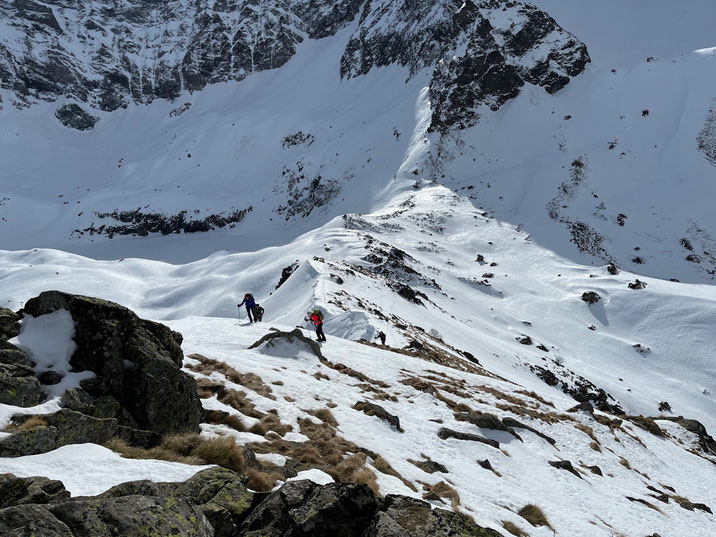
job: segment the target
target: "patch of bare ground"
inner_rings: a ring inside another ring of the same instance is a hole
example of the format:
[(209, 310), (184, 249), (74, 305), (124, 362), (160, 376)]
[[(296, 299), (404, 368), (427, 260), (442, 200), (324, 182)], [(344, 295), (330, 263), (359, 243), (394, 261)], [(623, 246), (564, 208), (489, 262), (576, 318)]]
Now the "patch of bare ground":
[(106, 448), (118, 453), (124, 458), (141, 459), (156, 459), (194, 465), (214, 464), (241, 473), (244, 466), (244, 461), (242, 449), (233, 438), (228, 436), (211, 438), (203, 437), (195, 433), (165, 436), (160, 445), (150, 449), (133, 447), (117, 437), (104, 444)]
[(264, 397), (275, 400), (270, 386), (264, 383), (261, 377), (253, 373), (240, 373), (226, 363), (209, 358), (199, 354), (193, 354), (188, 357), (200, 362), (197, 364), (190, 364), (186, 367), (195, 372), (210, 376), (214, 371), (222, 374), (229, 380), (234, 383), (242, 386)]

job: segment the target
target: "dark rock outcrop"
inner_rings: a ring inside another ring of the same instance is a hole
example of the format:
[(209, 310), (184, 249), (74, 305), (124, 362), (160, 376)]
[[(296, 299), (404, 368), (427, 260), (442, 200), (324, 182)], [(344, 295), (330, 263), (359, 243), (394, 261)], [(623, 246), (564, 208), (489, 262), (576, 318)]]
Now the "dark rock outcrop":
[(486, 438), (479, 435), (461, 432), (442, 427), (438, 433), (438, 437), (444, 440), (451, 438), (454, 438), (460, 440), (473, 441), (489, 445), (492, 447), (499, 449), (500, 445), (498, 441)]
[(560, 460), (556, 461), (548, 461), (551, 466), (555, 468), (565, 470), (571, 473), (581, 479), (583, 478), (579, 473), (573, 466), (571, 462), (566, 460)]
[(384, 408), (379, 405), (365, 401), (359, 401), (352, 407), (355, 409), (363, 412), (368, 415), (377, 417), (382, 420), (386, 421), (391, 425), (399, 432), (404, 432), (400, 425), (400, 421), (399, 417), (389, 413)]
[(82, 391), (65, 398), (75, 409), (92, 408), (90, 415), (116, 418), (116, 424), (142, 430), (148, 430), (160, 434), (198, 430), (203, 411), (197, 392), (195, 380), (180, 369), (183, 359), (181, 347), (181, 335), (158, 323), (140, 319), (130, 310), (112, 302), (55, 291), (48, 291), (28, 301), (23, 312), (37, 317), (62, 309), (69, 311), (75, 323), (74, 341), (78, 347), (69, 361), (74, 371), (92, 371), (96, 376), (81, 382)]
[(0, 476), (0, 535), (57, 537), (154, 536), (174, 535), (181, 537), (287, 537), (294, 536), (369, 537), (445, 537), (459, 535), (466, 537), (500, 537), (499, 533), (478, 526), (463, 515), (430, 507), (429, 503), (392, 494), (383, 499), (376, 496), (365, 484), (334, 483), (322, 486), (309, 481), (290, 481), (271, 494), (257, 494), (246, 489), (247, 477), (221, 468), (212, 468), (198, 473), (184, 483), (156, 483), (145, 480), (121, 484), (96, 497), (71, 499), (61, 483), (39, 478), (17, 478), (11, 475)]
[[(142, 431), (119, 425), (119, 421), (115, 418), (98, 418), (90, 416), (65, 408), (53, 414), (48, 414), (39, 416), (46, 424), (30, 428), (22, 428), (13, 432), (7, 437), (0, 440), (0, 457), (16, 457), (44, 453), (69, 444), (91, 443), (103, 444), (114, 438), (120, 438), (131, 444), (147, 448), (157, 445), (162, 437), (150, 431)], [(31, 417), (22, 415), (16, 422), (21, 424)]]
[(597, 303), (601, 300), (601, 296), (597, 293), (593, 291), (583, 292), (581, 299), (590, 305), (593, 305)]
[(29, 407), (39, 404), (44, 398), (44, 394), (31, 363), (26, 354), (7, 341), (18, 335), (20, 326), (19, 322), (22, 316), (5, 308), (0, 308), (0, 403), (16, 406)]
[(286, 340), (289, 344), (294, 344), (298, 342), (304, 346), (308, 350), (317, 356), (320, 360), (324, 360), (321, 350), (320, 345), (309, 337), (306, 337), (299, 328), (296, 329), (290, 332), (281, 331), (271, 327), (272, 331), (264, 336), (249, 347), (249, 349), (257, 348), (265, 344), (268, 348), (272, 346), (277, 342), (274, 340), (282, 339)]
[(60, 122), (66, 127), (82, 131), (93, 129), (99, 118), (92, 115), (87, 112), (77, 104), (67, 104), (57, 109), (55, 115)]

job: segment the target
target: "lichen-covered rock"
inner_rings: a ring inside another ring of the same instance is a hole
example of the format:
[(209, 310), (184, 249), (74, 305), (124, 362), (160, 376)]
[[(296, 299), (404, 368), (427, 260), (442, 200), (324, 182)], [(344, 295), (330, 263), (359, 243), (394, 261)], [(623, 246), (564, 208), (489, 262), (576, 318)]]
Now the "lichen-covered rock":
[(23, 312), (36, 317), (62, 309), (69, 311), (75, 323), (74, 341), (78, 347), (69, 361), (74, 371), (93, 371), (96, 376), (81, 383), (81, 388), (89, 397), (77, 393), (66, 399), (78, 410), (94, 407), (90, 412), (105, 418), (113, 406), (112, 398), (120, 404), (115, 416), (119, 424), (160, 434), (199, 430), (199, 423), (203, 414), (194, 379), (180, 369), (183, 358), (181, 347), (181, 335), (158, 323), (140, 319), (130, 310), (112, 302), (55, 291), (48, 291), (28, 301)]
[(0, 477), (0, 509), (19, 505), (30, 504), (45, 504), (54, 501), (58, 501), (65, 500), (70, 498), (70, 494), (65, 488), (62, 482), (42, 477), (19, 478), (12, 474), (2, 474)]
[(46, 509), (39, 505), (24, 505), (0, 509), (0, 534), (4, 536), (13, 537), (76, 537), (69, 527), (54, 516)]
[(28, 357), (24, 352), (7, 341), (17, 336), (19, 332), (21, 315), (5, 308), (0, 308), (0, 403), (16, 406), (27, 407), (39, 404), (44, 398), (44, 394)]
[(501, 537), (501, 534), (491, 529), (480, 527), (465, 517), (456, 513), (440, 509), (432, 509), (430, 505), (422, 501), (401, 496), (389, 495), (385, 499), (386, 507), (384, 511), (380, 512), (364, 537), (448, 537), (457, 535), (467, 537)]

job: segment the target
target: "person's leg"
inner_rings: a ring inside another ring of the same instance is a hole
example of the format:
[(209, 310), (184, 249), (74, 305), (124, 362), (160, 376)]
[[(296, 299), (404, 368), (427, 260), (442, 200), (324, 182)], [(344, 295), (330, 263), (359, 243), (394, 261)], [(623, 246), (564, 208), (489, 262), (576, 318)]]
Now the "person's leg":
[(317, 326), (317, 333), (319, 341), (326, 341), (325, 334), (324, 336), (323, 329), (323, 325), (321, 324)]
[(250, 323), (253, 323), (252, 312), (251, 308), (247, 305), (246, 304), (246, 309), (248, 317)]

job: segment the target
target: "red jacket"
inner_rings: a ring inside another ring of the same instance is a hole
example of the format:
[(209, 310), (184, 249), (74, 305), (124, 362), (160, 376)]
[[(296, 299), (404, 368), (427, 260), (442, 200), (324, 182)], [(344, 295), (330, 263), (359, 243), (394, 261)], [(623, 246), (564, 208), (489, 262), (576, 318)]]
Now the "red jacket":
[(312, 322), (313, 322), (315, 326), (318, 326), (322, 324), (322, 322), (318, 316), (317, 314), (313, 313), (310, 318)]

